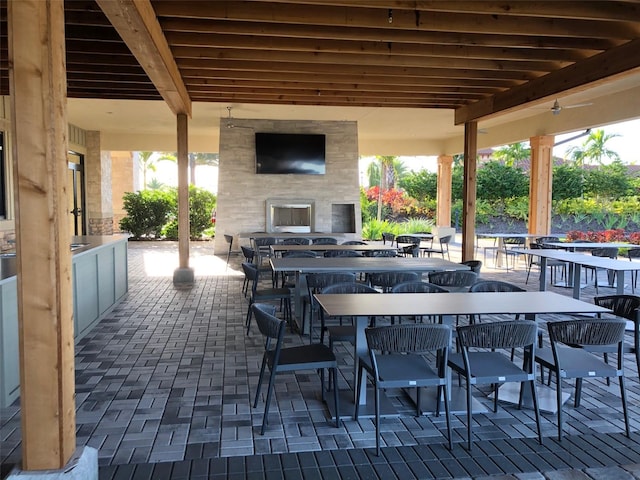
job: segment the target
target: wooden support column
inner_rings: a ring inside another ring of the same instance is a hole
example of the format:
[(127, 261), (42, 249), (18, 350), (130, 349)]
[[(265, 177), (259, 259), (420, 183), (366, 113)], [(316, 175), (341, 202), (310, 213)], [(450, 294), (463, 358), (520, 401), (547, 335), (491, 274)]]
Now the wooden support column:
[(453, 157), (448, 155), (440, 155), (437, 159), (437, 206), (436, 225), (439, 227), (451, 227), (451, 216), (452, 172)]
[(528, 230), (530, 234), (547, 235), (551, 234), (551, 214), (553, 159), (552, 152), (555, 140), (555, 136), (538, 136), (530, 138), (531, 161), (530, 178), (530, 190)]
[(9, 75), (11, 100), (16, 218), (17, 282), (20, 362), (22, 449), (22, 469), (28, 470), (62, 469), (76, 449), (73, 312), (70, 241), (67, 207), (67, 128), (64, 20), (63, 1), (21, 0), (8, 2)]
[(462, 219), (462, 260), (464, 261), (473, 259), (475, 247), (475, 230), (476, 208), (476, 187), (477, 181), (476, 177), (477, 163), (477, 122), (472, 121), (465, 123), (464, 156), (463, 206)]
[(178, 237), (179, 259), (179, 267), (174, 273), (174, 284), (181, 286), (189, 286), (193, 284), (194, 278), (194, 272), (189, 266), (189, 247), (190, 233), (189, 210), (188, 167), (188, 120), (186, 114), (177, 114), (177, 145), (178, 167)]

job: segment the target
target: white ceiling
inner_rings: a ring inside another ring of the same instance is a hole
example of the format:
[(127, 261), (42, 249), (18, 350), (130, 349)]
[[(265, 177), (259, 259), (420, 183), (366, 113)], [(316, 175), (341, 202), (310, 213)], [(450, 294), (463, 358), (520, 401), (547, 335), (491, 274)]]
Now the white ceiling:
[[(193, 116), (189, 121), (189, 151), (218, 152), (220, 120), (229, 116), (228, 106), (234, 119), (340, 120), (357, 121), (361, 155), (432, 155), (457, 153), (462, 151), (464, 127), (454, 125), (454, 110), (305, 106), (245, 104), (193, 103)], [(585, 103), (593, 104), (585, 107), (564, 110), (558, 115), (552, 115), (550, 109), (554, 99), (550, 98), (494, 118), (479, 122), (478, 147), (482, 148), (520, 141), (536, 135), (556, 134), (628, 120), (640, 117), (640, 72), (634, 72), (616, 80), (559, 98), (562, 105)], [(175, 150), (176, 124), (175, 117), (163, 101), (79, 99), (69, 98), (68, 103), (68, 121), (82, 129), (101, 131), (102, 150), (147, 150), (160, 151)]]

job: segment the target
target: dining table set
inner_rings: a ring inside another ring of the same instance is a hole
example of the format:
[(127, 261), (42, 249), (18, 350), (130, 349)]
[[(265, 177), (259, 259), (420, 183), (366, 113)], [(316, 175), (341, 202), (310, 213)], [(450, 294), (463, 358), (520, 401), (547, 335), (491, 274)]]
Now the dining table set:
[[(360, 362), (370, 354), (366, 331), (372, 324), (372, 319), (428, 318), (450, 326), (453, 333), (451, 351), (454, 352), (459, 318), (481, 318), (486, 322), (502, 321), (506, 318), (524, 319), (536, 323), (541, 348), (543, 324), (550, 319), (565, 318), (595, 318), (612, 311), (596, 304), (580, 300), (580, 281), (582, 268), (589, 267), (606, 269), (614, 272), (617, 279), (616, 292), (620, 295), (624, 290), (624, 271), (640, 271), (640, 263), (593, 256), (571, 250), (575, 248), (590, 248), (589, 244), (575, 245), (571, 242), (555, 242), (538, 249), (521, 248), (522, 255), (538, 256), (540, 263), (540, 276), (539, 291), (489, 291), (485, 292), (447, 291), (440, 293), (384, 293), (380, 294), (352, 293), (312, 293), (313, 299), (326, 317), (352, 319), (355, 332), (353, 340), (353, 382), (349, 382), (350, 388), (340, 388), (340, 417), (351, 418), (356, 411), (360, 417), (377, 415), (398, 416), (397, 408), (383, 394), (373, 403), (371, 390), (367, 390), (367, 377), (359, 374)], [(457, 272), (470, 270), (468, 265), (434, 257), (368, 256), (368, 252), (385, 248), (393, 250), (394, 246), (368, 245), (363, 243), (353, 245), (272, 245), (269, 263), (274, 274), (292, 274), (296, 282), (293, 291), (295, 306), (294, 320), (302, 334), (313, 338), (306, 322), (301, 318), (303, 297), (307, 295), (306, 276), (319, 273), (338, 272), (366, 275), (379, 272), (415, 272), (421, 275), (436, 272)], [(550, 259), (562, 261), (571, 264), (573, 296), (547, 291), (546, 262)], [(452, 383), (450, 371), (446, 394), (453, 412), (473, 411), (480, 412), (488, 410), (480, 401), (465, 403), (461, 387)], [(557, 397), (552, 388), (540, 384), (534, 403), (536, 409), (551, 412), (558, 412), (569, 394), (560, 392), (561, 397)], [(498, 400), (531, 407), (531, 394), (525, 403), (520, 388), (503, 388)], [(441, 393), (415, 398), (420, 411), (433, 412), (433, 398)], [(351, 250), (359, 252), (359, 256), (324, 256), (332, 250)], [(287, 256), (286, 252), (307, 251), (317, 252), (318, 256)], [(338, 414), (329, 397), (327, 403), (333, 419)]]

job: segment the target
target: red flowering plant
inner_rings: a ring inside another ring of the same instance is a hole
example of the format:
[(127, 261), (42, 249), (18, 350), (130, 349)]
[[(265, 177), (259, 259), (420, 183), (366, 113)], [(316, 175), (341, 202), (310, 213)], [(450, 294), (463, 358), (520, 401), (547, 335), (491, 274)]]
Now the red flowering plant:
[(576, 230), (567, 232), (567, 241), (584, 240), (597, 243), (614, 242), (622, 242), (627, 241), (640, 244), (640, 232), (636, 232), (626, 235), (623, 229), (607, 229), (609, 230), (597, 231), (589, 231), (585, 232)]
[[(390, 207), (394, 215), (403, 214), (407, 214), (417, 201), (407, 196), (403, 191), (395, 189), (389, 189), (387, 190), (383, 190), (381, 199), (383, 204)], [(378, 186), (374, 186), (369, 188), (366, 192), (366, 196), (369, 201), (378, 201), (380, 190)]]

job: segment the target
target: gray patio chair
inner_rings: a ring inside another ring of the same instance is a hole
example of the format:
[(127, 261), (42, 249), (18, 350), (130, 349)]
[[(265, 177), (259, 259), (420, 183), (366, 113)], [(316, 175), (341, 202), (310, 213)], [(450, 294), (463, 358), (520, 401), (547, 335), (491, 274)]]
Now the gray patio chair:
[(504, 237), (503, 240), (503, 250), (502, 252), (505, 256), (505, 263), (507, 271), (509, 271), (509, 258), (512, 257), (512, 267), (515, 271), (516, 262), (521, 256), (526, 255), (521, 252), (525, 245), (526, 241), (525, 237)]
[(419, 273), (413, 272), (396, 272), (391, 271), (387, 272), (373, 272), (368, 275), (368, 282), (373, 288), (378, 287), (385, 293), (390, 291), (396, 284), (407, 282), (415, 282), (420, 280), (421, 276)]
[[(462, 353), (450, 353), (448, 363), (452, 371), (464, 377), (466, 382), (467, 410), (467, 437), (468, 449), (472, 450), (472, 396), (471, 387), (475, 385), (492, 385), (494, 397), (493, 411), (497, 413), (498, 399), (498, 389), (501, 384), (509, 382), (521, 382), (518, 408), (522, 407), (524, 391), (524, 383), (528, 383), (532, 397), (537, 426), (539, 443), (543, 444), (537, 393), (535, 385), (535, 363), (531, 361), (535, 354), (536, 348), (537, 326), (535, 322), (515, 320), (470, 325), (457, 328), (457, 341)], [(515, 363), (503, 352), (521, 348), (523, 361), (522, 366)]]
[(382, 236), (383, 244), (385, 246), (388, 241), (392, 246), (395, 239), (395, 235), (391, 233), (387, 232), (382, 232)]
[[(633, 354), (635, 357), (637, 371), (640, 379), (640, 297), (633, 295), (618, 295), (594, 297), (595, 304), (611, 310), (616, 317), (625, 319), (626, 323), (626, 331), (632, 331), (633, 343), (624, 342), (623, 347), (623, 353), (628, 354)], [(608, 362), (608, 353), (616, 353), (615, 348), (611, 346), (594, 346), (587, 349), (596, 353), (603, 353), (605, 362)], [(604, 319), (609, 318), (608, 314), (600, 317)]]
[[(640, 259), (640, 248), (629, 248), (627, 252), (627, 257), (628, 257), (631, 262), (635, 259)], [(632, 272), (632, 293), (635, 293), (635, 289), (637, 285), (638, 273), (637, 269), (636, 271)]]
[(303, 298), (302, 327), (302, 331), (305, 331), (306, 308), (309, 304), (309, 330), (310, 342), (313, 342), (313, 328), (314, 316), (318, 311), (318, 306), (315, 300), (314, 294), (319, 293), (326, 287), (330, 285), (346, 283), (356, 283), (356, 273), (328, 272), (321, 272), (319, 273), (311, 273), (306, 275), (306, 279), (308, 294), (308, 298)]
[(301, 237), (293, 237), (291, 238), (287, 238), (283, 239), (280, 243), (283, 245), (309, 245), (311, 241), (307, 238)]
[(432, 253), (437, 253), (441, 254), (443, 259), (446, 252), (447, 257), (450, 261), (449, 244), (453, 238), (452, 234), (439, 238), (439, 242), (440, 248), (423, 248), (422, 251), (423, 255), (426, 255), (430, 257)]
[(341, 245), (368, 245), (367, 242), (355, 240), (349, 240), (351, 241), (346, 241), (341, 243)]
[(337, 245), (337, 239), (332, 237), (318, 237), (313, 239), (312, 240), (312, 244), (315, 245)]
[(255, 303), (262, 303), (272, 301), (279, 301), (284, 314), (285, 320), (291, 323), (291, 329), (293, 330), (292, 314), (291, 309), (291, 290), (288, 288), (272, 288), (258, 289), (260, 272), (256, 265), (244, 262), (242, 264), (243, 271), (250, 285), (250, 289), (251, 293), (249, 299), (249, 305), (246, 317), (246, 321), (247, 335), (249, 335), (252, 315), (252, 310), (251, 306)]
[[(365, 330), (368, 348), (368, 355), (359, 357), (359, 364), (356, 399), (360, 397), (363, 377), (365, 370), (374, 385), (376, 440), (376, 455), (380, 455), (380, 390), (392, 388), (416, 388), (416, 416), (420, 416), (421, 390), (425, 387), (437, 387), (435, 412), (439, 416), (440, 406), (440, 397), (444, 398), (449, 446), (452, 450), (452, 442), (446, 368), (451, 337), (450, 326), (437, 324), (423, 324), (421, 325), (399, 325), (370, 328)], [(359, 415), (359, 405), (356, 401), (354, 418), (357, 422)], [(433, 352), (429, 361), (424, 355)]]
[[(626, 324), (626, 320), (582, 319), (577, 320), (566, 320), (547, 323), (551, 347), (537, 349), (534, 360), (544, 368), (548, 368), (554, 372), (557, 380), (556, 392), (557, 402), (558, 440), (562, 441), (563, 425), (562, 384), (564, 379), (575, 379), (575, 388), (574, 405), (577, 409), (580, 405), (583, 379), (618, 377), (620, 386), (620, 392), (627, 438), (630, 433), (625, 386), (623, 346)], [(617, 353), (617, 366), (609, 365), (602, 359), (590, 352), (590, 348), (600, 347), (613, 346)]]
[[(276, 375), (281, 372), (289, 372), (301, 370), (319, 370), (321, 381), (321, 396), (323, 401), (325, 397), (324, 378), (324, 370), (328, 368), (336, 385), (338, 367), (335, 355), (327, 346), (320, 344), (303, 345), (283, 348), (286, 321), (275, 318), (275, 310), (272, 306), (256, 303), (251, 306), (260, 332), (265, 336), (265, 347), (253, 407), (257, 408), (262, 384), (266, 367), (270, 369), (270, 374), (262, 424), (260, 434), (263, 435), (268, 421), (268, 414), (275, 383)], [(339, 428), (340, 424), (339, 396), (337, 389), (334, 389), (334, 398), (336, 417), (336, 427)]]
[(396, 245), (398, 249), (398, 253), (403, 256), (419, 257), (420, 253), (420, 246), (421, 238), (409, 235), (398, 235), (396, 238)]
[[(616, 259), (618, 255), (618, 248), (612, 247), (606, 247), (604, 248), (595, 248), (591, 250), (591, 255), (594, 256), (608, 258), (612, 259)], [(594, 284), (597, 295), (599, 293), (598, 286), (598, 271), (603, 269), (584, 265), (583, 267), (585, 271), (585, 282), (586, 280), (587, 272), (589, 269), (592, 273), (592, 277), (594, 280)], [(614, 282), (615, 272), (607, 271), (610, 286)]]
[(468, 271), (462, 270), (457, 270), (455, 271), (448, 271), (430, 272), (428, 277), (430, 283), (440, 286), (451, 292), (455, 292), (468, 291), (469, 287), (477, 281), (477, 274), (469, 270)]
[(479, 277), (481, 270), (481, 268), (483, 264), (482, 261), (478, 260), (466, 260), (468, 261), (463, 261), (459, 263), (463, 265), (469, 266), (472, 272), (476, 273)]
[(226, 263), (228, 269), (228, 266), (230, 258), (232, 251), (233, 239), (233, 235), (225, 234), (224, 235), (225, 240), (228, 244), (228, 247)]
[(361, 252), (356, 251), (352, 250), (328, 250), (324, 252), (323, 256), (326, 257), (361, 257), (363, 256)]
[[(447, 293), (449, 291), (437, 285), (418, 280), (419, 281), (411, 281), (395, 284), (390, 291), (392, 293)], [(416, 321), (422, 322), (425, 316), (417, 316)], [(427, 316), (431, 321), (435, 318), (432, 316)], [(398, 317), (398, 323), (401, 323), (402, 317)], [(442, 323), (441, 316), (438, 323)], [(394, 319), (392, 316), (392, 323), (394, 323)]]
[[(483, 280), (475, 282), (469, 289), (469, 292), (525, 292), (525, 290), (514, 284), (508, 282), (493, 280)], [(469, 321), (470, 325), (479, 322), (481, 319), (479, 315), (470, 315)], [(519, 319), (519, 315), (516, 315), (515, 319)]]

